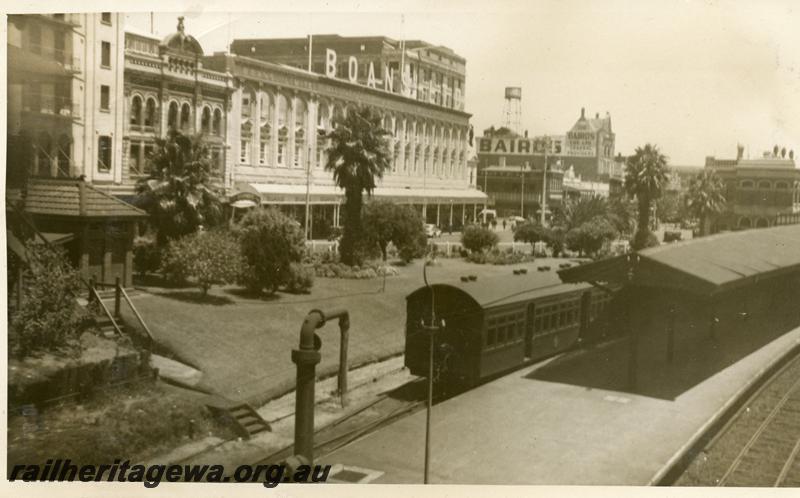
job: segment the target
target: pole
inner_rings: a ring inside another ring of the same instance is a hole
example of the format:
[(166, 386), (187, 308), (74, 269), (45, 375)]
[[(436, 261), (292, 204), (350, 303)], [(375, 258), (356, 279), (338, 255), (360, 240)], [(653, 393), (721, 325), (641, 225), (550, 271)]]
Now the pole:
[(430, 430), (431, 420), (432, 398), (433, 383), (434, 339), (434, 327), (432, 326), (429, 331), (429, 361), (428, 384), (427, 402), (426, 425), (425, 454), (424, 477), (424, 484), (429, 484), (430, 441)]
[(549, 139), (546, 135), (544, 138), (545, 143), (544, 146), (544, 155), (543, 176), (542, 193), (541, 216), (541, 225), (545, 227), (546, 221), (546, 201), (547, 167), (547, 161), (548, 145)]
[(311, 233), (310, 232), (310, 196), (311, 174), (311, 148), (309, 145), (308, 149), (307, 168), (307, 178), (305, 208), (305, 234), (306, 240), (310, 240)]
[(312, 72), (312, 51), (313, 35), (309, 33), (308, 42), (308, 72)]
[(520, 211), (520, 216), (524, 219), (524, 187), (525, 169), (527, 169), (528, 164), (526, 161), (521, 167), (521, 188)]

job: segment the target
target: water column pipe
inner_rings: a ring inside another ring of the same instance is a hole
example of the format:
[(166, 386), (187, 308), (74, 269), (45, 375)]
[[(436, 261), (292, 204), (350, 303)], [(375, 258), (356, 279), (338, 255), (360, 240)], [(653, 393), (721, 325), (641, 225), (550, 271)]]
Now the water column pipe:
[(342, 405), (346, 406), (347, 382), (347, 350), (349, 337), (349, 314), (347, 310), (341, 309), (335, 309), (328, 312), (317, 310), (310, 311), (303, 322), (300, 332), (299, 348), (292, 351), (292, 360), (297, 366), (295, 424), (294, 455), (300, 457), (310, 465), (313, 464), (313, 450), (316, 364), (320, 362), (322, 341), (316, 333), (317, 329), (323, 327), (328, 320), (338, 319), (341, 338), (338, 384)]

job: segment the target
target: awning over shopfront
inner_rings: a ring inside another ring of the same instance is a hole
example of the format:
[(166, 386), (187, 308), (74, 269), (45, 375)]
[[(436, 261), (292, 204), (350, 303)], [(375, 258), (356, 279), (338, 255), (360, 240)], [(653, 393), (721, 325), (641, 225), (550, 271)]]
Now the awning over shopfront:
[(559, 275), (564, 282), (598, 282), (623, 285), (628, 284), (642, 286), (675, 289), (701, 295), (712, 295), (757, 281), (792, 272), (800, 272), (800, 224), (762, 229), (755, 229), (717, 235), (646, 249), (636, 253), (616, 257), (559, 271)]
[[(423, 189), (419, 188), (377, 187), (373, 193), (374, 198), (390, 200), (400, 203), (420, 204), (424, 202), (431, 204), (483, 204), (487, 202), (487, 197), (483, 192), (473, 189), (441, 189), (433, 188)], [(263, 204), (296, 204), (305, 203), (306, 199), (307, 187), (301, 184), (283, 184), (251, 183), (247, 186), (247, 191), (259, 193)], [(344, 190), (332, 185), (311, 185), (310, 190), (310, 202), (314, 204), (337, 204), (344, 202)]]

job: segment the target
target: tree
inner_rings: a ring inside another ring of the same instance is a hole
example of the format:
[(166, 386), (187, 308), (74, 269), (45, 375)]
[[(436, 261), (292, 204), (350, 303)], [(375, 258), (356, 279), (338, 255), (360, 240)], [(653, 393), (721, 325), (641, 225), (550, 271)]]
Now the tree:
[(606, 218), (601, 217), (597, 217), (567, 232), (565, 237), (565, 241), (568, 248), (574, 251), (578, 251), (581, 255), (585, 254), (594, 257), (607, 241), (612, 240), (618, 236), (618, 232), (614, 227)]
[(709, 234), (711, 221), (714, 216), (722, 212), (725, 208), (726, 200), (724, 193), (725, 187), (723, 182), (712, 170), (703, 170), (694, 177), (690, 183), (686, 198), (686, 205), (691, 215), (698, 219), (700, 223), (700, 236)]
[(576, 200), (569, 200), (564, 205), (557, 213), (554, 224), (565, 227), (567, 230), (575, 228), (588, 221), (598, 216), (608, 216), (608, 204), (605, 198), (598, 195), (593, 196), (581, 197)]
[(19, 308), (14, 307), (9, 316), (9, 343), (11, 352), (14, 356), (23, 357), (39, 351), (57, 352), (59, 349), (70, 345), (70, 341), (77, 338), (88, 318), (88, 313), (78, 306), (75, 299), (83, 289), (78, 272), (66, 260), (62, 250), (31, 242), (27, 242), (26, 253), (29, 265), (24, 269), (22, 283), (22, 297)]
[(479, 252), (483, 252), (497, 245), (499, 241), (498, 235), (493, 230), (476, 225), (470, 225), (463, 230), (461, 238), (462, 245), (468, 250), (474, 253)]
[(626, 236), (630, 236), (634, 233), (636, 226), (635, 217), (636, 219), (636, 206), (634, 201), (623, 195), (616, 195), (609, 198), (608, 203), (608, 218), (618, 231)]
[(305, 252), (305, 237), (299, 224), (274, 208), (252, 210), (245, 215), (237, 228), (243, 260), (242, 282), (252, 291), (259, 292), (266, 288), (271, 295), (281, 286), (285, 284), (292, 275), (291, 263), (300, 263)]
[(238, 241), (228, 232), (220, 230), (200, 231), (170, 242), (165, 252), (163, 260), (163, 270), (175, 280), (193, 279), (201, 289), (204, 297), (213, 285), (220, 285), (234, 282), (241, 272), (241, 257)]
[(365, 239), (379, 247), (384, 263), (387, 259), (387, 247), (390, 242), (400, 251), (401, 255), (406, 262), (423, 254), (427, 241), (423, 228), (423, 220), (417, 211), (411, 207), (398, 205), (385, 201), (373, 201), (365, 206), (362, 218)]
[(155, 227), (157, 244), (162, 247), (170, 241), (196, 231), (201, 226), (214, 226), (221, 218), (221, 207), (218, 195), (210, 185), (214, 173), (209, 148), (199, 136), (192, 137), (186, 136), (175, 130), (170, 130), (166, 139), (156, 139), (156, 150), (148, 160), (150, 164), (150, 173), (148, 177), (140, 180), (136, 185), (137, 197), (136, 204), (146, 210), (151, 216), (150, 222)]
[(389, 168), (392, 155), (389, 148), (387, 137), (391, 133), (381, 127), (381, 116), (370, 107), (362, 106), (354, 110), (349, 111), (344, 119), (334, 122), (334, 129), (326, 135), (331, 144), (328, 150), (328, 159), (324, 169), (332, 172), (335, 183), (345, 191), (345, 213), (344, 232), (340, 246), (342, 262), (349, 265), (360, 264), (363, 258), (359, 245), (363, 243), (361, 215), (364, 191), (370, 197), (376, 185), (376, 178), (380, 179)]
[(535, 243), (540, 242), (551, 243), (552, 237), (550, 230), (538, 223), (533, 223), (529, 222), (518, 227), (514, 233), (514, 240), (530, 243), (535, 251)]
[(659, 220), (669, 223), (675, 223), (680, 221), (682, 197), (678, 192), (671, 191), (669, 192), (665, 192), (660, 198), (656, 200), (656, 215)]
[(629, 196), (636, 199), (638, 210), (638, 220), (636, 232), (631, 245), (636, 250), (646, 247), (651, 239), (649, 236), (650, 232), (651, 207), (653, 202), (660, 197), (668, 181), (667, 168), (667, 159), (656, 146), (648, 143), (643, 147), (637, 147), (634, 154), (627, 159), (624, 183), (624, 187)]

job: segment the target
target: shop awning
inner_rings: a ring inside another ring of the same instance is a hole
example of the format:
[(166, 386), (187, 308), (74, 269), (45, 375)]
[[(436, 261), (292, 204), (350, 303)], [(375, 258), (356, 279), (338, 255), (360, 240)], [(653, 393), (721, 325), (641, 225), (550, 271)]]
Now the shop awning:
[(762, 229), (755, 229), (722, 234), (646, 249), (639, 252), (607, 259), (559, 271), (559, 275), (564, 282), (598, 282), (622, 285), (629, 284), (640, 286), (675, 289), (702, 295), (716, 294), (757, 281), (792, 272), (800, 272), (800, 224)]
[[(420, 203), (424, 202), (445, 204), (454, 203), (472, 203), (481, 204), (486, 203), (487, 197), (484, 193), (475, 189), (406, 188), (398, 187), (377, 187), (373, 193), (373, 197), (404, 203)], [(250, 183), (248, 189), (257, 192), (265, 204), (290, 204), (305, 203), (307, 190), (306, 184), (284, 184)], [(309, 192), (311, 203), (339, 203), (344, 201), (344, 191), (333, 185), (312, 185)]]

